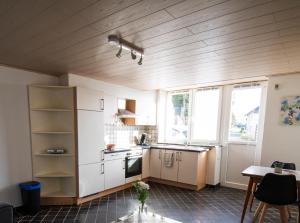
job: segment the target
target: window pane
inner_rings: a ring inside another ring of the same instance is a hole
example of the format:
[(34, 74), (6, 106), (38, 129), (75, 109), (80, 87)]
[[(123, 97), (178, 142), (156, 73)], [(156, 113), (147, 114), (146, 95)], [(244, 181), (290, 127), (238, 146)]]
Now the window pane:
[(197, 141), (216, 141), (217, 139), (218, 120), (219, 102), (219, 89), (210, 89), (208, 90), (200, 90), (195, 93), (194, 102), (193, 112), (192, 129), (192, 140)]
[(229, 130), (229, 141), (256, 141), (257, 135), (259, 116), (260, 107), (261, 91), (261, 87), (253, 87), (249, 88), (234, 88), (232, 92), (231, 107), (230, 123)]
[(167, 141), (183, 141), (187, 140), (188, 125), (189, 101), (189, 93), (179, 93), (177, 94), (170, 94), (168, 95), (167, 106), (167, 111), (166, 118), (167, 122), (166, 131), (166, 137)]

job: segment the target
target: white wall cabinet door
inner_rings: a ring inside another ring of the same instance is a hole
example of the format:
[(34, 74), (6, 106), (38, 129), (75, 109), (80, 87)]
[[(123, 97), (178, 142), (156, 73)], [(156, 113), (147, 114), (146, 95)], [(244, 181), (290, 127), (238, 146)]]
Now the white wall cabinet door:
[(79, 167), (79, 196), (82, 197), (86, 196), (103, 191), (104, 189), (104, 164), (98, 163), (93, 164), (81, 165)]
[(104, 131), (103, 116), (103, 112), (90, 111), (82, 110), (78, 110), (78, 156), (79, 164), (85, 164), (92, 163), (101, 162), (102, 150), (106, 149), (105, 148), (104, 141)]
[(125, 184), (125, 160), (123, 159), (118, 159), (116, 160), (106, 161), (104, 165), (105, 177), (105, 189), (109, 189), (112, 188)]
[(142, 168), (142, 178), (145, 178), (150, 177), (150, 149), (143, 149), (143, 153)]
[(156, 125), (156, 95), (152, 93), (150, 94), (143, 94), (142, 97), (137, 98), (136, 101), (136, 124), (139, 125)]
[(77, 87), (77, 109), (89, 110), (96, 111), (103, 111), (104, 109), (104, 101), (103, 92), (90, 89)]
[(179, 154), (178, 161), (179, 159), (178, 178), (178, 182), (183, 183), (194, 185), (198, 184), (197, 183), (198, 176), (198, 153), (196, 152), (186, 152), (180, 151)]
[(162, 158), (162, 152), (165, 150), (155, 149), (151, 149), (150, 154), (150, 176), (153, 177), (157, 178), (161, 178), (161, 174)]
[[(161, 177), (161, 178), (165, 180), (168, 180), (177, 182), (178, 168), (178, 162), (176, 158), (176, 156), (177, 152), (172, 150), (166, 150), (163, 152), (162, 159)], [(172, 154), (173, 158), (173, 165), (171, 167), (165, 166), (164, 162), (165, 156), (168, 154)]]
[(115, 124), (115, 114), (116, 114), (118, 110), (117, 103), (117, 97), (112, 95), (104, 94), (105, 107), (104, 114), (104, 124)]

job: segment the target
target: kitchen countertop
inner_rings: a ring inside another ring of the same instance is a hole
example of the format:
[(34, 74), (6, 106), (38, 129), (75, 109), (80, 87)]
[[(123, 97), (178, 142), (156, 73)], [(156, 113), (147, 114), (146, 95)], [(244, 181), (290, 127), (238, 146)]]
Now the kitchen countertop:
[(189, 146), (174, 144), (153, 144), (155, 145), (151, 145), (151, 149), (158, 149), (175, 150), (181, 151), (194, 152), (205, 152), (211, 150), (211, 149), (216, 146), (210, 146), (192, 145), (187, 145)]
[(107, 149), (105, 150), (104, 151), (105, 154), (116, 153), (124, 152), (131, 151), (131, 149), (129, 148), (116, 148), (113, 150), (112, 151)]
[(114, 153), (124, 152), (131, 151), (137, 149), (157, 149), (176, 150), (181, 151), (200, 152), (205, 152), (210, 150), (214, 147), (219, 146), (217, 145), (210, 145), (206, 146), (196, 145), (188, 145), (188, 146), (176, 144), (152, 144), (154, 145), (144, 146), (139, 145), (135, 146), (131, 146), (124, 148), (116, 148), (113, 151), (107, 150), (104, 151), (105, 154)]

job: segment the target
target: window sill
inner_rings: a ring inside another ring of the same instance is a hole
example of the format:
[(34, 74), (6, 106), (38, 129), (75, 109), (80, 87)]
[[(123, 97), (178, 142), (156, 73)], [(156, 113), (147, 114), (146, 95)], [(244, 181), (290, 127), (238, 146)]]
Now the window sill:
[(229, 141), (224, 143), (226, 144), (241, 145), (249, 145), (256, 146), (257, 144), (257, 142), (242, 141)]

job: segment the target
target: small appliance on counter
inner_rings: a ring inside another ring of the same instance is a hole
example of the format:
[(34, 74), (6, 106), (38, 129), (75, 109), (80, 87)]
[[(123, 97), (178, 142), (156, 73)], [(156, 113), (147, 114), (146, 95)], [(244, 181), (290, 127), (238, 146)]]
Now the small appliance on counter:
[(65, 154), (66, 152), (67, 151), (63, 148), (50, 148), (46, 150), (46, 153), (51, 154)]
[(147, 141), (147, 134), (146, 133), (142, 133), (141, 137), (139, 141), (138, 145), (147, 146), (148, 146)]

